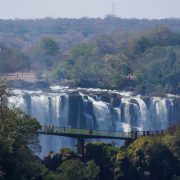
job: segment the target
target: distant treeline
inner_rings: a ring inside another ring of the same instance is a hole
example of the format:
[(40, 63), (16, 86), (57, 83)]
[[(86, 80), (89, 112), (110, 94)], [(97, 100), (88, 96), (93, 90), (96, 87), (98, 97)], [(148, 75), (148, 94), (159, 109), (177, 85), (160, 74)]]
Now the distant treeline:
[(74, 79), (76, 86), (94, 87), (135, 90), (140, 93), (145, 94), (149, 94), (180, 93), (180, 33), (175, 33), (166, 28), (158, 28), (153, 30), (136, 32), (133, 33), (117, 32), (110, 35), (106, 35), (95, 38), (91, 41), (77, 46), (72, 49), (67, 57), (60, 61), (59, 66), (57, 64), (53, 74), (56, 79)]
[(0, 73), (5, 73), (21, 71), (33, 71), (40, 74), (45, 72), (52, 75), (52, 79), (58, 80), (67, 79), (73, 80), (75, 86), (94, 87), (123, 89), (134, 90), (145, 94), (150, 92), (167, 93), (180, 93), (180, 19), (174, 19), (152, 20), (124, 19), (108, 16), (104, 19), (91, 19), (87, 18), (77, 19), (51, 19), (51, 18), (32, 20), (0, 20)]

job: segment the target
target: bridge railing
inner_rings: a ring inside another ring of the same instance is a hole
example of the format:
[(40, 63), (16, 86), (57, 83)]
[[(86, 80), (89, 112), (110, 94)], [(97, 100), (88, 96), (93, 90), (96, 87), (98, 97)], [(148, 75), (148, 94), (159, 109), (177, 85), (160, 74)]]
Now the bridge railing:
[(92, 130), (92, 135), (101, 136), (118, 137), (117, 138), (119, 137), (122, 138), (133, 138), (133, 132), (127, 132), (113, 131), (98, 130)]
[(161, 130), (147, 131), (137, 131), (135, 132), (135, 136), (136, 138), (142, 136), (153, 136), (166, 134), (168, 131), (168, 129), (163, 129)]
[(65, 127), (46, 126), (43, 126), (39, 131), (39, 133), (43, 133), (60, 134), (64, 134), (71, 135), (69, 134), (76, 135), (80, 135), (95, 136), (100, 138), (103, 137), (126, 138), (134, 138), (134, 133), (132, 132), (128, 132), (112, 131), (100, 130), (84, 129), (69, 128)]
[(166, 129), (162, 130), (150, 131), (138, 131), (128, 132), (116, 131), (98, 130), (86, 129), (82, 129), (63, 127), (56, 127), (52, 125), (53, 126), (42, 126), (40, 130), (38, 131), (39, 133), (50, 134), (58, 134), (70, 136), (71, 134), (72, 136), (79, 135), (91, 137), (106, 138), (106, 137), (109, 138), (130, 139), (135, 139), (138, 137), (143, 136), (147, 136), (162, 135), (166, 133), (167, 133), (167, 131)]

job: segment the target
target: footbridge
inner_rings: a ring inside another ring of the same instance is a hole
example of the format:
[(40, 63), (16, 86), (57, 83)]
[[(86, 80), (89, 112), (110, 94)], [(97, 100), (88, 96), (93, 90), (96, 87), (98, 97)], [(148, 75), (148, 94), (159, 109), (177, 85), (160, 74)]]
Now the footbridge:
[(77, 138), (77, 152), (82, 155), (84, 154), (84, 140), (87, 139), (114, 139), (125, 140), (126, 142), (131, 141), (135, 139), (140, 136), (160, 135), (164, 134), (165, 131), (163, 130), (151, 131), (134, 131), (128, 132), (116, 131), (100, 130), (86, 129), (82, 129), (63, 127), (57, 127), (52, 125), (50, 126), (42, 126), (41, 129), (38, 130), (38, 134), (52, 135), (59, 136), (71, 137), (72, 138)]

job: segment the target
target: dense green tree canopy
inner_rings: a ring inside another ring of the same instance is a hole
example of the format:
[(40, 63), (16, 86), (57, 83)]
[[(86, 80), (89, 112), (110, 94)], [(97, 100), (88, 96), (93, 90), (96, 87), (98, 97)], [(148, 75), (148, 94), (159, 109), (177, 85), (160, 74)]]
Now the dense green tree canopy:
[(13, 179), (17, 180), (22, 179), (26, 179), (39, 178), (43, 176), (46, 171), (46, 168), (38, 162), (33, 154), (38, 153), (40, 149), (37, 131), (40, 127), (40, 126), (36, 119), (32, 118), (21, 111), (17, 109), (9, 109), (7, 106), (6, 96), (10, 94), (7, 91), (6, 86), (4, 82), (0, 82), (0, 89), (1, 95), (0, 104), (1, 104), (0, 111), (0, 167), (2, 178), (10, 180)]
[(88, 87), (97, 87), (123, 89), (132, 89), (142, 93), (179, 93), (180, 83), (180, 74), (179, 70), (180, 58), (180, 34), (172, 32), (166, 28), (159, 28), (151, 31), (135, 33), (128, 36), (126, 40), (122, 40), (123, 36), (119, 36), (118, 32), (110, 36), (105, 36), (99, 37), (88, 43), (77, 46), (71, 50), (69, 55), (56, 67), (53, 74), (56, 79), (62, 79), (62, 78), (74, 80), (76, 85)]
[(57, 42), (51, 38), (49, 37), (45, 37), (47, 38), (43, 38), (41, 41), (41, 45), (40, 43), (41, 47), (47, 56), (48, 55), (53, 56), (57, 55), (58, 51), (59, 53), (59, 48)]

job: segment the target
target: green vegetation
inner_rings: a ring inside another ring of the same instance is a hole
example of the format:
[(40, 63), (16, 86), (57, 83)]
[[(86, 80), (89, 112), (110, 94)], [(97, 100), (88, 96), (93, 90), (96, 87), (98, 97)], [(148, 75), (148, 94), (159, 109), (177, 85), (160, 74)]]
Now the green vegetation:
[(121, 180), (126, 180), (130, 179), (137, 180), (145, 179), (150, 180), (157, 180), (161, 179), (165, 180), (174, 179), (178, 179), (180, 176), (179, 167), (180, 169), (180, 124), (175, 126), (171, 127), (166, 135), (152, 136), (144, 136), (139, 138), (133, 142), (126, 146), (122, 146), (121, 148), (115, 147), (110, 144), (100, 143), (88, 143), (86, 146), (86, 151), (84, 157), (82, 157), (72, 151), (68, 149), (62, 149), (60, 153), (55, 153), (51, 152), (43, 161), (43, 162), (52, 172), (48, 174), (47, 179), (51, 179), (55, 180), (59, 178), (70, 180), (76, 178), (77, 179), (94, 179)]
[(16, 179), (14, 180), (27, 179), (39, 179), (46, 173), (46, 169), (37, 159), (33, 154), (38, 153), (40, 149), (37, 131), (40, 127), (40, 126), (36, 119), (30, 117), (17, 109), (11, 109), (11, 110), (7, 107), (7, 103), (6, 98), (9, 92), (7, 92), (5, 83), (2, 80), (0, 83), (0, 140), (0, 179), (5, 179), (9, 180)]
[(44, 51), (46, 55), (54, 56), (57, 55), (57, 54), (59, 50), (58, 44), (52, 39), (47, 37), (43, 39), (42, 39), (41, 43), (41, 47)]
[(60, 154), (51, 152), (48, 156), (46, 156), (42, 162), (44, 164), (45, 164), (48, 169), (52, 171), (44, 178), (47, 180), (56, 180), (60, 179), (67, 180), (72, 180), (76, 179), (81, 180), (98, 180), (99, 178), (100, 168), (95, 164), (94, 160), (82, 159), (83, 158), (71, 150), (66, 148), (63, 149), (62, 148)]
[(90, 19), (86, 18), (78, 19), (54, 19), (48, 18), (40, 20), (0, 20), (0, 73), (4, 73), (22, 71), (33, 71), (39, 76), (45, 73), (49, 75), (52, 74), (51, 79), (62, 82), (62, 80), (69, 80), (74, 86), (107, 88), (116, 89), (134, 90), (140, 93), (147, 94), (180, 93), (180, 49), (180, 19), (151, 20), (123, 19), (109, 16), (104, 19)]
[(29, 63), (29, 59), (28, 58), (21, 50), (14, 48), (15, 49), (9, 48), (7, 47), (2, 44), (0, 44), (0, 72), (2, 73), (6, 73), (20, 71), (28, 71), (30, 67)]
[(180, 34), (171, 32), (171, 31), (165, 28), (161, 28), (145, 32), (136, 33), (132, 33), (124, 39), (122, 41), (123, 36), (118, 33), (108, 36), (99, 37), (88, 43), (77, 46), (71, 50), (69, 56), (59, 63), (59, 67), (52, 73), (56, 79), (73, 79), (76, 86), (93, 87), (120, 89), (126, 89), (135, 90), (140, 93), (145, 94), (150, 94), (179, 93), (180, 91)]

